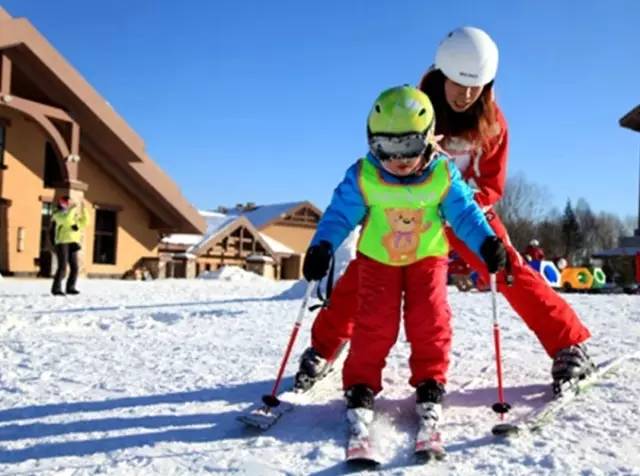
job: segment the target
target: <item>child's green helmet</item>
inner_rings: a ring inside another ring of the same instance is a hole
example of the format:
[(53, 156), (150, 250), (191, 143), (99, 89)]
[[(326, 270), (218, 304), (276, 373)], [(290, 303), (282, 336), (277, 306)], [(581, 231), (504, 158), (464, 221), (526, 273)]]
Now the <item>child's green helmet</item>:
[(372, 153), (382, 160), (395, 156), (403, 156), (408, 157), (419, 155), (425, 151), (433, 134), (435, 124), (433, 107), (427, 95), (415, 88), (408, 86), (400, 86), (383, 91), (375, 102), (368, 117), (367, 128), (369, 143)]
[(408, 86), (399, 86), (384, 91), (377, 98), (368, 117), (368, 129), (370, 134), (397, 135), (416, 133), (427, 133), (434, 123), (434, 110), (428, 96), (416, 88)]

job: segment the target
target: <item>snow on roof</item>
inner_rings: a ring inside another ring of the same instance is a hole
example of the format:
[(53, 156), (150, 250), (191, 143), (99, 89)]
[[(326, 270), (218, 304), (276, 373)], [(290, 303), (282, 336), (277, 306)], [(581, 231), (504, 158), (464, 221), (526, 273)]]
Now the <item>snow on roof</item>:
[(292, 202), (258, 206), (254, 209), (247, 211), (237, 208), (230, 209), (228, 214), (240, 215), (244, 216), (258, 229), (275, 219), (279, 218), (289, 210), (305, 203), (304, 201), (299, 201), (295, 202)]
[[(245, 211), (239, 208), (229, 209), (227, 214), (219, 212), (207, 210), (199, 210), (199, 214), (204, 218), (207, 224), (207, 229), (204, 235), (192, 234), (173, 234), (166, 237), (162, 240), (163, 244), (184, 245), (193, 248), (207, 240), (212, 236), (220, 232), (224, 228), (241, 216), (245, 217), (254, 227), (258, 229), (270, 222), (279, 218), (290, 210), (306, 203), (303, 201), (275, 204), (258, 206), (254, 209), (249, 211)], [(260, 232), (261, 237), (266, 242), (275, 253), (291, 254), (296, 252), (282, 243)]]
[(202, 239), (202, 235), (196, 234), (172, 234), (162, 239), (162, 244), (177, 245), (182, 245), (191, 246), (197, 244)]
[(288, 253), (292, 254), (296, 252), (284, 244), (273, 238), (263, 233), (260, 233), (261, 238), (266, 241), (270, 248), (276, 253)]
[(219, 233), (228, 226), (238, 219), (238, 216), (232, 215), (226, 215), (219, 213), (215, 213), (215, 215), (205, 217), (207, 224), (207, 230), (206, 232), (197, 243), (193, 244), (187, 251), (191, 251), (207, 241), (213, 236)]
[(204, 217), (207, 224), (207, 229), (204, 236), (209, 235), (221, 229), (236, 218), (236, 216), (231, 216), (223, 213), (210, 211), (198, 211)]
[(219, 231), (237, 218), (237, 216), (232, 216), (217, 212), (201, 210), (199, 210), (200, 215), (205, 219), (207, 225), (207, 229), (204, 235), (196, 234), (172, 234), (162, 239), (162, 243), (177, 245), (195, 246), (201, 242)]

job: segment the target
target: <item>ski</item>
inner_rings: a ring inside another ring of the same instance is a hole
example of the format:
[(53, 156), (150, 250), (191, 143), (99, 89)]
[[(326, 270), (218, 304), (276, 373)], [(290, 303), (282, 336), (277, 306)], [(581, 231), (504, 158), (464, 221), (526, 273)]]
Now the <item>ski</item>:
[[(255, 405), (241, 415), (236, 418), (246, 425), (263, 431), (268, 429), (272, 426), (285, 414), (293, 410), (295, 406), (299, 406), (309, 403), (317, 394), (321, 393), (322, 389), (325, 385), (318, 385), (319, 381), (316, 384), (306, 390), (294, 389), (287, 390), (278, 394), (277, 398), (280, 404), (276, 406), (271, 406), (261, 402)], [(332, 380), (327, 376), (321, 382), (327, 382)]]
[(427, 462), (433, 460), (443, 460), (446, 456), (446, 452), (442, 440), (441, 432), (435, 428), (428, 430), (420, 430), (416, 439), (414, 455), (418, 462)]
[(371, 427), (374, 415), (373, 410), (365, 408), (357, 408), (347, 410), (347, 419), (349, 423), (349, 435), (346, 452), (346, 462), (351, 467), (362, 469), (376, 467), (380, 465), (380, 459), (375, 448), (371, 435)]
[(272, 406), (262, 402), (254, 405), (247, 411), (237, 417), (237, 420), (249, 427), (263, 431), (268, 429), (274, 425), (283, 415), (293, 410), (295, 406), (307, 404), (317, 396), (323, 393), (329, 383), (334, 382), (332, 375), (339, 374), (333, 370), (342, 363), (344, 359), (344, 354), (341, 348), (336, 359), (330, 365), (323, 378), (316, 381), (314, 385), (304, 388), (296, 387), (280, 392), (277, 396), (280, 405)]
[(350, 438), (347, 449), (346, 460), (348, 466), (355, 468), (374, 468), (380, 465), (381, 463), (379, 456), (373, 447), (373, 443), (369, 437), (364, 438)]
[[(255, 428), (263, 431), (268, 429), (276, 423), (284, 413), (290, 412), (293, 408), (293, 404), (281, 400), (279, 406), (272, 407), (265, 404), (255, 407), (236, 418), (249, 427)], [(284, 394), (278, 397), (280, 398), (284, 398)]]
[(513, 436), (525, 433), (532, 433), (540, 430), (543, 426), (552, 421), (556, 414), (579, 396), (583, 394), (596, 383), (610, 372), (618, 367), (624, 362), (628, 360), (640, 357), (640, 352), (636, 352), (631, 354), (620, 356), (601, 363), (596, 368), (592, 374), (581, 380), (570, 382), (564, 387), (559, 395), (542, 406), (535, 409), (515, 422), (498, 424), (494, 426), (491, 431), (493, 435), (500, 437), (506, 437)]

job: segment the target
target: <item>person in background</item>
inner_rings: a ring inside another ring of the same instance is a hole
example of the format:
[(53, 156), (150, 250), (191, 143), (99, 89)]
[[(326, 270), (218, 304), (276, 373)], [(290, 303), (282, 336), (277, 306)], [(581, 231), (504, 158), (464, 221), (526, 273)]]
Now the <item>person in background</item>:
[[(88, 222), (87, 212), (83, 204), (79, 206), (66, 195), (59, 198), (56, 205), (56, 209), (52, 216), (50, 235), (57, 258), (57, 267), (51, 291), (52, 295), (79, 294), (76, 285), (78, 274), (78, 253), (81, 248), (82, 233)], [(66, 274), (67, 263), (70, 270), (64, 292), (61, 286)]]
[(539, 241), (536, 239), (532, 239), (525, 250), (525, 259), (528, 261), (541, 261), (545, 259), (545, 255), (544, 251), (540, 245)]

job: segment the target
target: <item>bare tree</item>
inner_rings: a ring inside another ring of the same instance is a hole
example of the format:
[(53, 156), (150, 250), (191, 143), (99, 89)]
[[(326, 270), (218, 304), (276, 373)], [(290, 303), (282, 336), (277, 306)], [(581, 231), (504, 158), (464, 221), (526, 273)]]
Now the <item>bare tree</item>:
[(545, 251), (545, 254), (550, 258), (563, 257), (565, 248), (562, 231), (562, 216), (559, 210), (554, 207), (551, 210), (543, 220), (537, 223), (535, 234), (536, 237)]
[(623, 222), (624, 232), (624, 236), (631, 236), (634, 234), (634, 230), (638, 228), (640, 225), (638, 221), (638, 218), (633, 216), (626, 216)]
[(597, 249), (607, 249), (616, 247), (620, 237), (625, 235), (625, 226), (621, 219), (612, 213), (602, 212), (597, 217), (593, 232), (595, 243)]
[(547, 188), (528, 181), (521, 173), (510, 177), (507, 181), (503, 196), (500, 201), (496, 206), (496, 210), (505, 222), (513, 222), (528, 221), (537, 222), (544, 216), (549, 207), (548, 197), (550, 196)]
[(527, 181), (523, 174), (516, 174), (507, 180), (503, 196), (495, 208), (507, 228), (512, 242), (517, 249), (523, 251), (531, 239), (536, 237), (537, 224), (543, 218), (548, 207), (548, 192), (545, 187)]
[(545, 187), (529, 182), (522, 173), (508, 178), (503, 198), (495, 207), (509, 233), (512, 243), (518, 250), (523, 251), (532, 238), (536, 238), (544, 249), (547, 257), (551, 259), (561, 257), (568, 258), (575, 266), (588, 263), (593, 252), (616, 247), (621, 236), (631, 236), (638, 225), (636, 217), (628, 217), (623, 220), (614, 214), (604, 212), (596, 214), (592, 211), (588, 202), (584, 198), (579, 198), (574, 209), (568, 201), (564, 211), (549, 207), (550, 195)]

